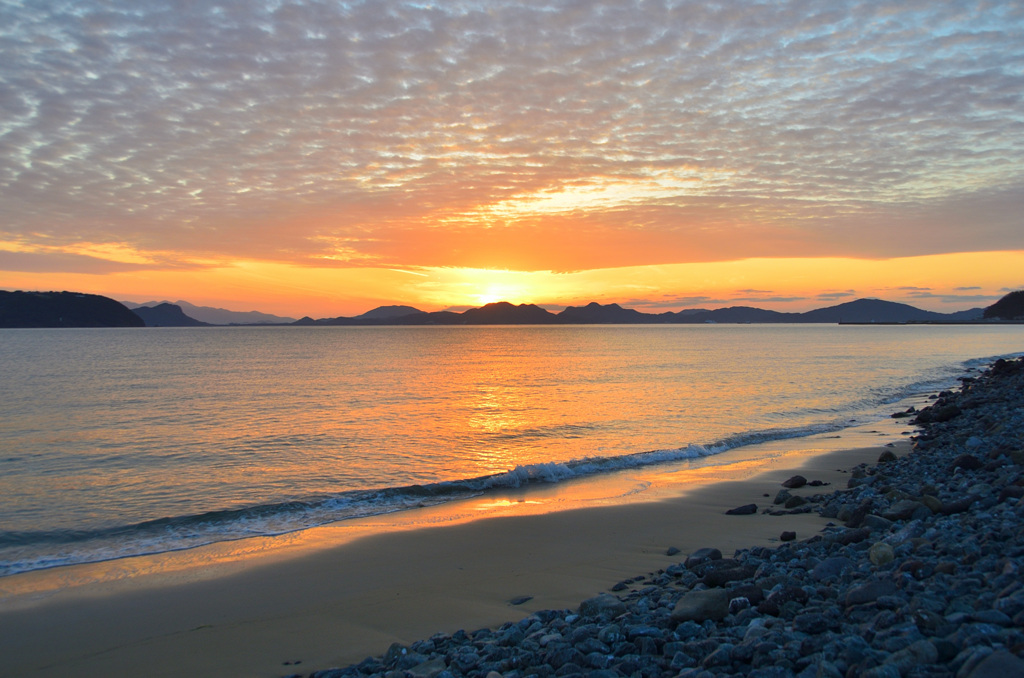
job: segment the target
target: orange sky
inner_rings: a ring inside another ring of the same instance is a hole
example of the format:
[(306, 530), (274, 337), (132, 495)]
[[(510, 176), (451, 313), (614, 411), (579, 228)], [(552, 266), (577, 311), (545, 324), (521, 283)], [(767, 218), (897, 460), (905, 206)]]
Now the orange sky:
[(594, 300), (653, 311), (736, 305), (800, 311), (869, 295), (945, 312), (988, 304), (1024, 284), (1024, 41), (1024, 8), (1000, 2), (982, 11), (931, 3), (841, 1), (810, 9), (803, 3), (594, 2), (508, 3), (480, 0), (431, 5), (376, 1), (322, 5), (307, 2), (196, 3), (184, 7), (84, 1), (62, 9), (39, 5), (0, 11), (0, 289), (72, 289), (136, 302), (185, 299), (195, 304), (312, 317), (354, 315), (384, 304), (409, 304), (428, 311), (504, 300), (560, 307)]

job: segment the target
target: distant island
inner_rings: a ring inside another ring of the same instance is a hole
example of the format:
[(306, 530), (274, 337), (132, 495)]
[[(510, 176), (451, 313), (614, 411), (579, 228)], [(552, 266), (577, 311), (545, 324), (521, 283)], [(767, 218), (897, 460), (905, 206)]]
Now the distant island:
[[(610, 304), (591, 303), (581, 307), (569, 306), (557, 314), (533, 304), (492, 303), (461, 312), (449, 311), (425, 312), (410, 306), (382, 306), (357, 316), (317, 319), (306, 317), (296, 321), (255, 311), (241, 312), (194, 306), (185, 302), (153, 302), (130, 309), (125, 304), (103, 296), (68, 292), (0, 292), (0, 328), (110, 327), (193, 327), (213, 325), (373, 326), (470, 325), (647, 324), (789, 324), (804, 323), (827, 324), (946, 324), (1024, 322), (1024, 291), (1011, 292), (991, 306), (952, 313), (926, 311), (906, 304), (875, 299), (862, 299), (800, 313), (788, 313), (743, 306), (714, 309), (691, 309), (653, 314)], [(212, 318), (230, 321), (218, 323), (193, 317), (185, 309)]]
[(0, 328), (57, 328), (144, 327), (145, 323), (140, 317), (118, 302), (104, 296), (71, 292), (44, 292), (0, 291)]
[(733, 324), (764, 323), (895, 324), (913, 323), (955, 324), (1012, 320), (1015, 316), (986, 316), (987, 309), (979, 308), (948, 314), (923, 310), (906, 304), (874, 299), (859, 299), (854, 301), (801, 313), (786, 313), (744, 306), (715, 309), (692, 309), (654, 314), (624, 308), (617, 304), (602, 305), (594, 302), (582, 307), (570, 306), (557, 314), (533, 304), (514, 305), (508, 302), (497, 302), (459, 313), (450, 311), (426, 312), (408, 307), (382, 307), (360, 316), (320, 319), (302, 318), (295, 325), (324, 326), (408, 325), (507, 325), (530, 324), (704, 324), (727, 323)]
[[(180, 300), (172, 302), (165, 300), (139, 303), (123, 301), (121, 303), (145, 317), (146, 311), (139, 313), (139, 309), (169, 306), (179, 307), (182, 313), (188, 317), (204, 324), (215, 325), (248, 325), (271, 324), (290, 324), (295, 322), (296, 318), (275, 315), (256, 311), (233, 311), (226, 309), (207, 306), (197, 306), (186, 301)], [(159, 318), (162, 326), (172, 326), (166, 321), (170, 318)], [(147, 320), (148, 325), (154, 325)]]

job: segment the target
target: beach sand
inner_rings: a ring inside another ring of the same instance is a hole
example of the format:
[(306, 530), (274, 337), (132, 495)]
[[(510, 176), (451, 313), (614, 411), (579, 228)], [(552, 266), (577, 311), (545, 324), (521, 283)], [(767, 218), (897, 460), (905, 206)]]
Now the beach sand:
[[(743, 448), (750, 460), (721, 466), (648, 473), (637, 481), (642, 501), (630, 501), (629, 483), (601, 495), (601, 482), (565, 483), (371, 519), (348, 521), (279, 540), (281, 548), (266, 548), (266, 540), (253, 546), (256, 556), (247, 557), (244, 545), (220, 546), (236, 556), (213, 558), (203, 550), (8, 577), (0, 583), (0, 673), (6, 676), (282, 676), (349, 664), (384, 652), (392, 642), (409, 643), (438, 633), (498, 626), (542, 609), (572, 608), (624, 579), (666, 568), (700, 547), (714, 546), (726, 553), (756, 545), (778, 545), (781, 532), (792, 529), (800, 540), (817, 534), (828, 522), (816, 514), (727, 516), (724, 511), (748, 503), (769, 507), (782, 482), (796, 472), (832, 485), (793, 491), (804, 495), (844, 488), (850, 469), (861, 462), (875, 463), (881, 451), (873, 430), (859, 437), (848, 435), (830, 445), (857, 443), (854, 449), (828, 451), (810, 439), (774, 443), (763, 449)], [(910, 448), (904, 441), (894, 447), (899, 455)], [(530, 600), (514, 606), (510, 601), (528, 596)], [(682, 552), (668, 557), (670, 546)]]

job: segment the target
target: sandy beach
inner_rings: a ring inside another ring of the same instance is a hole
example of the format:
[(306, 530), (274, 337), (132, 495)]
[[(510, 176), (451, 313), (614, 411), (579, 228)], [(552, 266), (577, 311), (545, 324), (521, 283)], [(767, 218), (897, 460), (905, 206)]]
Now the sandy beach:
[[(774, 443), (765, 450), (745, 449), (742, 453), (759, 460), (678, 472), (647, 487), (638, 503), (620, 496), (593, 507), (593, 497), (580, 500), (587, 508), (556, 509), (574, 505), (580, 488), (559, 485), (375, 519), (348, 521), (285, 539), (278, 549), (258, 547), (259, 556), (245, 557), (246, 548), (233, 544), (234, 557), (198, 566), (203, 550), (20, 575), (0, 583), (0, 656), (4, 657), (3, 675), (281, 676), (348, 664), (382, 652), (394, 641), (406, 643), (438, 633), (498, 626), (538, 610), (571, 608), (622, 580), (665, 568), (698, 548), (713, 546), (728, 554), (742, 547), (778, 544), (781, 532), (792, 529), (801, 539), (817, 534), (828, 521), (815, 514), (726, 516), (727, 510), (750, 502), (767, 507), (785, 479), (797, 472), (832, 485), (794, 491), (806, 495), (843, 487), (853, 465), (876, 460), (882, 448), (871, 445), (827, 451), (806, 440)], [(873, 431), (859, 435), (844, 433), (844, 442), (869, 442), (881, 433)], [(910, 446), (898, 442), (894, 449), (901, 453)]]

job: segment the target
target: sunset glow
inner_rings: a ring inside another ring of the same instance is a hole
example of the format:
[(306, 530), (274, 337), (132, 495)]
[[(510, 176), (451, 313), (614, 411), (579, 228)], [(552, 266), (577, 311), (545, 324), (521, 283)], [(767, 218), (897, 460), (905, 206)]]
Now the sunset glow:
[(742, 304), (793, 311), (871, 295), (944, 312), (987, 305), (1024, 282), (1024, 11), (1018, 3), (961, 4), (847, 1), (812, 7), (796, 2), (719, 4), (664, 0), (510, 3), (477, 0), (432, 6), (406, 2), (137, 4), (87, 2), (4, 4), (0, 21), (0, 289), (72, 289), (137, 302), (166, 299), (300, 317), (354, 315), (384, 304), (409, 304), (429, 311), (505, 300), (561, 307), (595, 300), (649, 310)]

